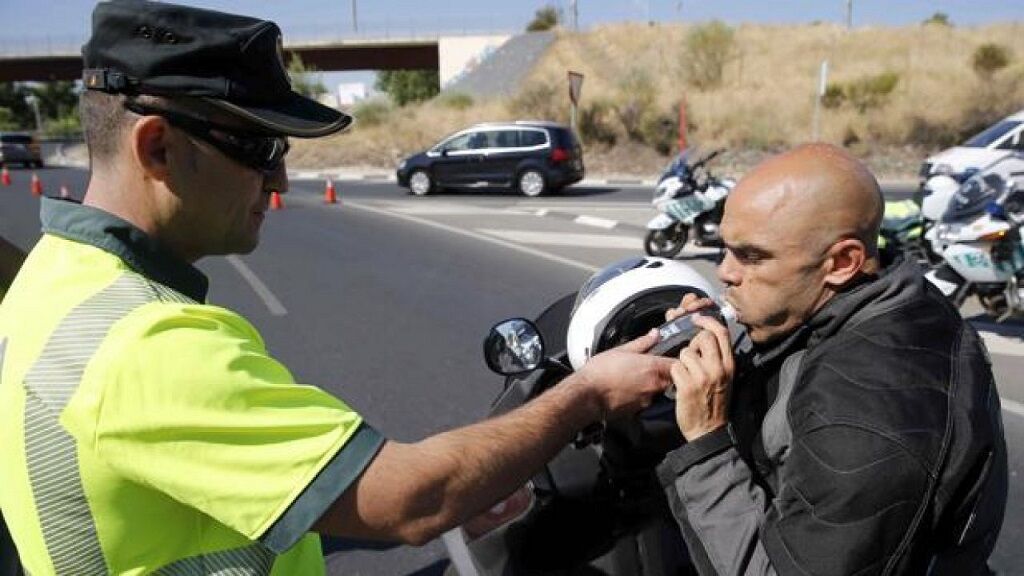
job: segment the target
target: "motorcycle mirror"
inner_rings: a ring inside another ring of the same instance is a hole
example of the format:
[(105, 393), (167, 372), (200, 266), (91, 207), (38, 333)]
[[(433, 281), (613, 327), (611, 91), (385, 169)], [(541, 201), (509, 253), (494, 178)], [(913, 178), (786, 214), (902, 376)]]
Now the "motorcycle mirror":
[(494, 326), (484, 340), (484, 356), (487, 366), (496, 373), (507, 376), (518, 374), (536, 369), (544, 360), (544, 343), (538, 329), (531, 321), (521, 318), (514, 318), (502, 322)]

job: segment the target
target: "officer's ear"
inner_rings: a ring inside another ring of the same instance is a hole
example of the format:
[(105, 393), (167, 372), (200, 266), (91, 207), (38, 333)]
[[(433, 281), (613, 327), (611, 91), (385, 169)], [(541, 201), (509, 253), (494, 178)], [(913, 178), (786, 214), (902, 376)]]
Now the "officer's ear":
[(168, 155), (168, 147), (170, 136), (169, 125), (164, 118), (157, 116), (144, 116), (134, 123), (129, 135), (130, 152), (135, 162), (147, 177), (160, 181), (165, 181), (169, 178)]
[(839, 288), (849, 282), (863, 270), (867, 259), (867, 251), (862, 241), (856, 238), (841, 238), (832, 244), (827, 253), (825, 265), (826, 265), (825, 283), (835, 288)]

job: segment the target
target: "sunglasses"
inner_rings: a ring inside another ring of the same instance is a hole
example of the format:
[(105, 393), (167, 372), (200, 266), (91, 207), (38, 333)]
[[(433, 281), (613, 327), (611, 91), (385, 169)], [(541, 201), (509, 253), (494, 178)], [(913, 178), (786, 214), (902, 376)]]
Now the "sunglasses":
[(237, 129), (215, 124), (203, 119), (174, 111), (146, 106), (131, 100), (125, 100), (123, 107), (139, 115), (156, 115), (164, 118), (171, 124), (189, 134), (209, 144), (233, 160), (266, 174), (272, 173), (278, 170), (290, 148), (287, 138), (279, 136), (268, 136), (242, 132)]

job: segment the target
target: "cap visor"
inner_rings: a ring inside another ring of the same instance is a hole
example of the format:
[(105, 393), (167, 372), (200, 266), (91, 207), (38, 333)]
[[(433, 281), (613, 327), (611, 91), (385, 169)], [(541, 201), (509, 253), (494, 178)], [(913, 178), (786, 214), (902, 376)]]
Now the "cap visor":
[(288, 100), (271, 106), (263, 105), (244, 106), (212, 98), (203, 98), (206, 102), (257, 125), (262, 129), (270, 132), (303, 138), (310, 138), (324, 136), (343, 130), (351, 124), (352, 120), (351, 116), (293, 92)]

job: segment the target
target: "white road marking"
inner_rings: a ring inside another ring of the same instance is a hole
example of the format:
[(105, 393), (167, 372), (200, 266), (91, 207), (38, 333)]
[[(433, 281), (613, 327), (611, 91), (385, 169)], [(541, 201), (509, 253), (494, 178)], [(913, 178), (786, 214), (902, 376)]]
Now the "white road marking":
[(1004, 411), (1009, 412), (1020, 417), (1024, 417), (1024, 405), (1018, 402), (1001, 397), (1000, 398), (1001, 407)]
[(597, 234), (555, 233), (520, 230), (496, 229), (477, 229), (476, 231), (485, 234), (498, 237), (513, 242), (528, 244), (554, 246), (569, 246), (593, 248), (624, 249), (640, 250), (641, 246), (641, 239), (631, 236), (617, 236)]
[(445, 203), (405, 203), (397, 204), (391, 204), (393, 211), (404, 214), (415, 215), (438, 216), (462, 216), (508, 214), (510, 211), (486, 207), (463, 204)]
[(412, 215), (399, 213), (359, 203), (349, 202), (346, 206), (427, 226), (455, 234), (498, 245), (517, 251), (558, 263), (567, 265), (582, 269), (589, 272), (595, 272), (601, 268), (595, 266), (546, 252), (519, 245), (508, 241), (432, 221)]
[(230, 255), (226, 257), (228, 261), (250, 285), (254, 291), (263, 301), (272, 315), (279, 316), (287, 315), (287, 311), (280, 301), (273, 293), (243, 261), (237, 255)]
[(1024, 342), (1019, 338), (1013, 338), (992, 332), (983, 331), (979, 330), (979, 334), (982, 338), (991, 354), (996, 354), (1014, 356), (1020, 357), (1024, 356)]
[(617, 225), (617, 221), (590, 216), (583, 215), (575, 217), (574, 222), (579, 224), (607, 229), (612, 229)]

